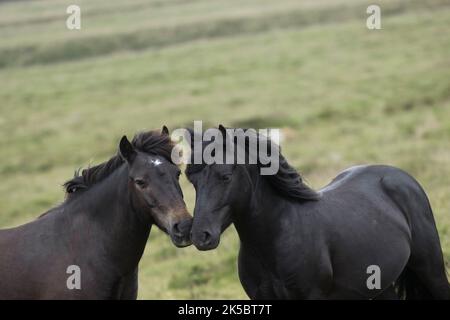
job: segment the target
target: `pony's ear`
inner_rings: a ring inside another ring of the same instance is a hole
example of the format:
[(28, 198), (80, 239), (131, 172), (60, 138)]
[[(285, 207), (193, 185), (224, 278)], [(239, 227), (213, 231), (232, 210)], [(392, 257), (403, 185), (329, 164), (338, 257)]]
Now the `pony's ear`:
[(131, 144), (126, 136), (123, 136), (120, 141), (119, 147), (119, 151), (120, 155), (123, 159), (129, 163), (131, 163), (135, 158), (137, 154), (132, 144)]
[(169, 135), (169, 128), (168, 130), (167, 126), (163, 125), (163, 126), (161, 130), (161, 134), (164, 135)]
[(227, 143), (233, 143), (233, 140), (229, 133), (228, 133), (226, 128), (221, 124), (220, 124), (218, 128), (219, 130), (222, 134), (224, 141), (227, 141)]
[(184, 133), (184, 140), (187, 142), (191, 149), (194, 149), (194, 137), (195, 133), (193, 129), (191, 128), (185, 128)]
[(227, 131), (226, 133), (226, 128), (221, 124), (220, 123), (218, 128), (223, 135), (223, 137), (226, 137)]
[(231, 153), (233, 149), (229, 149), (235, 144), (235, 141), (236, 137), (233, 137), (221, 123), (218, 128), (221, 133), (222, 133), (224, 144), (223, 144), (226, 152), (231, 151)]

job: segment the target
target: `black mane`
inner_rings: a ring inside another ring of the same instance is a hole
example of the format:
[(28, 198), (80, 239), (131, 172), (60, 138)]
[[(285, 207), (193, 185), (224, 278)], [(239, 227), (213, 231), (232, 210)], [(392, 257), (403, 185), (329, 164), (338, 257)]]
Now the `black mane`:
[[(76, 171), (72, 179), (64, 183), (64, 187), (67, 194), (73, 193), (79, 190), (86, 189), (104, 179), (121, 166), (124, 162), (121, 156), (117, 154), (107, 161), (98, 165), (84, 169), (80, 174), (80, 170)], [(174, 146), (169, 135), (160, 133), (161, 132), (155, 130), (155, 131), (142, 132), (135, 135), (131, 143), (138, 151), (154, 155), (159, 155), (171, 162), (171, 153)]]
[(280, 166), (277, 174), (273, 175), (268, 175), (264, 176), (275, 189), (281, 194), (290, 198), (300, 200), (317, 200), (320, 198), (320, 194), (308, 186), (303, 180), (301, 176), (287, 161), (280, 153), (279, 166)]
[[(273, 144), (278, 149), (279, 159), (279, 169), (277, 173), (273, 175), (264, 175), (263, 177), (268, 180), (271, 185), (282, 195), (289, 198), (297, 200), (317, 200), (320, 198), (320, 194), (308, 186), (303, 180), (303, 179), (296, 169), (290, 165), (281, 153), (281, 149), (278, 145)], [(201, 164), (189, 164), (186, 168), (186, 174), (188, 175), (202, 170), (207, 165), (203, 163)], [(268, 142), (269, 152), (271, 152), (270, 147), (273, 143), (270, 143), (270, 138), (260, 134), (253, 130), (249, 129), (235, 128), (240, 129), (247, 133), (251, 133), (256, 135), (256, 139), (259, 147), (259, 139), (266, 139)], [(260, 167), (264, 167), (263, 163), (267, 163), (267, 159), (261, 160), (263, 159), (258, 158), (257, 165)], [(245, 153), (249, 153), (249, 146), (246, 142)], [(252, 150), (256, 154), (260, 157), (258, 150)], [(193, 131), (188, 129), (192, 135)]]
[[(249, 131), (254, 133), (259, 144), (259, 140), (264, 138), (267, 142), (268, 152), (271, 153), (275, 150), (271, 150), (273, 147), (278, 149), (279, 160), (279, 169), (275, 175), (263, 175), (277, 192), (278, 191), (283, 196), (296, 200), (304, 201), (305, 200), (317, 200), (320, 198), (320, 194), (311, 188), (304, 182), (302, 177), (296, 169), (290, 165), (281, 152), (281, 147), (271, 142), (270, 138), (260, 134), (253, 130)], [(259, 167), (264, 167), (267, 165), (262, 165), (259, 152), (252, 150), (256, 154), (258, 155), (258, 160), (257, 162)], [(250, 152), (248, 146), (245, 147), (246, 152)], [(263, 163), (267, 163), (268, 159), (264, 159)], [(248, 129), (243, 129), (244, 131), (248, 131)]]

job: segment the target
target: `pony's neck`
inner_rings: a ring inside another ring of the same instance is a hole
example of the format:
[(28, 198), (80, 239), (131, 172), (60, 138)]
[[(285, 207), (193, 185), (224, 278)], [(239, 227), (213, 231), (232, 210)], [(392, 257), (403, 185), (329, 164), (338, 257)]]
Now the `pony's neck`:
[(269, 235), (273, 233), (281, 222), (282, 213), (286, 207), (292, 205), (291, 201), (279, 195), (265, 178), (260, 175), (258, 168), (254, 167), (247, 167), (248, 178), (248, 182), (251, 186), (251, 190), (250, 194), (244, 194), (248, 199), (243, 207), (237, 209), (233, 214), (233, 222), (239, 235), (241, 242), (246, 245), (262, 245), (270, 238)]
[(123, 165), (108, 177), (94, 185), (75, 201), (80, 203), (74, 204), (76, 212), (71, 212), (79, 217), (71, 228), (88, 248), (98, 248), (100, 252), (91, 254), (98, 254), (104, 258), (118, 274), (127, 274), (136, 268), (141, 258), (150, 233), (151, 223), (149, 217), (134, 211), (132, 207), (128, 187), (128, 167)]

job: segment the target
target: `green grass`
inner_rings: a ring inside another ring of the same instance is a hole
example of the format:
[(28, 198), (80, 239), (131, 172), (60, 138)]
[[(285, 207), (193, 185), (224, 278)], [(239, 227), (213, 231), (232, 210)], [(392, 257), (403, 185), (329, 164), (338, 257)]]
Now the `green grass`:
[[(0, 4), (0, 177), (0, 227), (15, 226), (31, 220), (63, 199), (61, 184), (79, 167), (105, 160), (115, 152), (119, 138), (145, 128), (157, 128), (165, 124), (173, 129), (199, 119), (211, 124), (254, 127), (282, 127), (284, 132), (283, 152), (314, 187), (320, 188), (345, 167), (363, 163), (387, 163), (406, 169), (419, 180), (429, 195), (434, 210), (446, 260), (450, 261), (450, 68), (450, 8), (447, 1), (379, 1), (382, 9), (382, 30), (370, 31), (365, 28), (365, 9), (370, 2), (350, 0), (300, 1), (239, 0), (149, 1), (80, 1), (82, 12), (82, 31), (65, 30), (65, 10), (68, 0), (8, 2)], [(236, 272), (237, 236), (232, 228), (223, 235), (220, 247), (212, 252), (198, 252), (194, 248), (176, 249), (165, 235), (154, 228), (140, 266), (140, 298), (246, 298)], [(183, 179), (188, 206), (194, 208), (194, 189)]]

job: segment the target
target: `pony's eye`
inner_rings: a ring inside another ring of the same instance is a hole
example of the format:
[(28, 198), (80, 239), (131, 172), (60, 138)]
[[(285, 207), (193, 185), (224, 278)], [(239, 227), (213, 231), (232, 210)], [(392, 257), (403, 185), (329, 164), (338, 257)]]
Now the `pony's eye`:
[(145, 181), (141, 179), (135, 179), (135, 181), (134, 181), (136, 185), (140, 187), (140, 188), (144, 188), (146, 185)]
[(232, 175), (230, 174), (224, 174), (226, 175), (222, 175), (222, 179), (224, 182), (228, 182), (232, 180), (231, 179)]
[(68, 193), (72, 193), (76, 192), (78, 188), (74, 186), (75, 187), (70, 187), (67, 191)]

